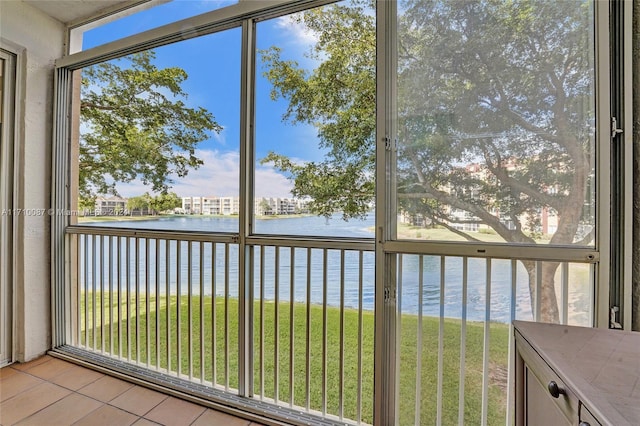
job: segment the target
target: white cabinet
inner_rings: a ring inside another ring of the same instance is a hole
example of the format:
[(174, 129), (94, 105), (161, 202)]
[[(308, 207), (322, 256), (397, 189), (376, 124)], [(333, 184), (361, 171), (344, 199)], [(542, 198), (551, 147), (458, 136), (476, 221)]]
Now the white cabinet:
[(546, 324), (529, 323), (516, 321), (514, 325), (516, 348), (515, 372), (516, 388), (516, 426), (572, 425), (593, 426), (599, 425), (630, 426), (640, 426), (640, 333)]

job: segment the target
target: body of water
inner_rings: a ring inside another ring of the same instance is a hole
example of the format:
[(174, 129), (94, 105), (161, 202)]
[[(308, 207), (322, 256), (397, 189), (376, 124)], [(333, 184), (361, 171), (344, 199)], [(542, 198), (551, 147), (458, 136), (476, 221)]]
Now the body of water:
[[(440, 256), (402, 255), (399, 265), (400, 282), (398, 296), (401, 312), (417, 314), (421, 305), (424, 315), (460, 318), (465, 314), (469, 320), (482, 321), (488, 317), (491, 321), (510, 322), (513, 312), (516, 318), (528, 320), (532, 318), (527, 274), (522, 264), (517, 262), (515, 293), (513, 298), (511, 262), (506, 260), (492, 260), (490, 289), (487, 293), (487, 263), (485, 259), (469, 259), (466, 295), (466, 313), (463, 309), (463, 259), (459, 257), (446, 257), (443, 264)], [(374, 298), (375, 261), (373, 252), (360, 253), (352, 251), (327, 250), (325, 262), (323, 249), (298, 249), (263, 247), (264, 266), (260, 266), (261, 248), (254, 247), (254, 293), (256, 300), (261, 296), (261, 288), (267, 301), (275, 300), (276, 292), (280, 301), (289, 301), (306, 302), (308, 291), (312, 304), (323, 304), (325, 297), (324, 285), (326, 264), (326, 303), (331, 306), (340, 306), (343, 293), (346, 307), (373, 310)], [(126, 239), (122, 239), (120, 251), (130, 262), (120, 268), (120, 281), (146, 290), (146, 277), (149, 276), (151, 293), (155, 291), (155, 276), (159, 272), (161, 292), (166, 292), (166, 251), (169, 246), (169, 291), (173, 294), (187, 295), (190, 276), (192, 294), (199, 294), (201, 277), (205, 294), (238, 297), (238, 246), (234, 244), (202, 244), (202, 253), (199, 242), (192, 243), (190, 262), (188, 243), (172, 241), (149, 242), (149, 264), (146, 259), (147, 251), (145, 240), (140, 239), (137, 247), (134, 239), (129, 239), (128, 256)], [(363, 220), (343, 221), (338, 215), (328, 219), (320, 217), (300, 217), (256, 220), (256, 228), (260, 234), (350, 237), (373, 238), (374, 217), (370, 216)], [(194, 216), (165, 218), (141, 221), (95, 222), (91, 226), (118, 227), (157, 230), (222, 232), (238, 232), (238, 218)], [(570, 306), (578, 323), (590, 321), (590, 311), (576, 295), (576, 306)], [(83, 271), (91, 289), (92, 265), (81, 259)], [(102, 245), (104, 264), (108, 264), (109, 250), (106, 238)], [(108, 282), (109, 271), (102, 270), (103, 282)], [(180, 253), (180, 272), (176, 269), (178, 249)], [(93, 251), (91, 238), (87, 247)], [(84, 257), (84, 246), (79, 253)], [(344, 281), (344, 292), (339, 286)], [(113, 276), (117, 274), (114, 265)]]

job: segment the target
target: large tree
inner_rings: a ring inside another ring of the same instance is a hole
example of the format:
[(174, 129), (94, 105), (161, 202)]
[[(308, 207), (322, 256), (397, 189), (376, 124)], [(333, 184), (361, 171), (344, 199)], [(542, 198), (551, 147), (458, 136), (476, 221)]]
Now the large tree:
[(81, 197), (88, 198), (96, 194), (117, 194), (116, 185), (120, 182), (130, 182), (138, 178), (155, 192), (166, 193), (172, 183), (170, 175), (185, 176), (191, 168), (196, 168), (203, 163), (195, 154), (197, 144), (209, 138), (211, 133), (220, 131), (221, 127), (214, 119), (213, 115), (202, 107), (192, 108), (185, 103), (187, 96), (181, 86), (187, 78), (186, 72), (178, 67), (158, 68), (154, 63), (154, 51), (145, 51), (116, 60), (93, 65), (82, 70), (81, 100), (80, 104), (81, 132), (79, 151), (79, 192)]
[[(594, 80), (593, 57), (590, 39), (593, 35), (592, 4), (587, 1), (480, 0), (470, 1), (441, 0), (437, 1), (408, 0), (400, 4), (398, 22), (397, 114), (398, 132), (398, 187), (400, 208), (473, 241), (475, 237), (465, 230), (465, 225), (485, 224), (509, 243), (536, 244), (542, 230), (543, 211), (557, 218), (557, 226), (548, 243), (557, 245), (588, 244), (593, 240), (592, 202), (594, 111), (593, 90)], [(316, 125), (322, 145), (329, 149), (325, 162), (297, 164), (273, 152), (266, 159), (293, 176), (295, 195), (312, 197), (312, 209), (322, 215), (341, 210), (346, 217), (361, 215), (373, 199), (375, 112), (375, 23), (366, 6), (373, 7), (373, 2), (355, 1), (347, 5), (334, 5), (300, 14), (297, 21), (319, 36), (310, 54), (321, 64), (312, 70), (302, 69), (296, 62), (282, 60), (276, 47), (262, 53), (266, 74), (273, 86), (273, 96), (287, 99), (290, 106), (284, 119)], [(542, 268), (542, 294), (536, 295), (536, 263), (523, 262), (528, 273), (531, 296), (542, 300), (541, 320), (556, 322), (559, 316), (554, 283), (558, 263), (544, 262)]]

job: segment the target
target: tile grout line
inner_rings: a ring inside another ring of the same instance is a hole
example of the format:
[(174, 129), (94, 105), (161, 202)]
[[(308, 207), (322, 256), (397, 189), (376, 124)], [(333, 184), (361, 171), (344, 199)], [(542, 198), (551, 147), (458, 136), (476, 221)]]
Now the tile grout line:
[(190, 423), (190, 425), (192, 425), (196, 422), (204, 415), (205, 415), (206, 412), (207, 414), (207, 409), (205, 409), (199, 416)]
[[(69, 391), (70, 393), (64, 396), (57, 400), (53, 401), (47, 405), (41, 408), (27, 416), (22, 418), (14, 423), (13, 422), (14, 425), (20, 423), (33, 416), (37, 414), (47, 408), (57, 403), (71, 395), (74, 391)], [(49, 382), (45, 380), (43, 380), (43, 382), (38, 384), (37, 386), (43, 385), (46, 384), (53, 384)], [(31, 388), (28, 389), (30, 390), (34, 388), (35, 388), (35, 386)], [(15, 397), (15, 396), (11, 398), (9, 398), (9, 400)], [(62, 389), (69, 390), (65, 388), (64, 388)], [(54, 384), (52, 385), (59, 386)], [(24, 392), (24, 391), (20, 393), (20, 394)], [(8, 426), (10, 425), (5, 425)]]
[[(96, 408), (87, 413), (81, 418), (76, 420), (74, 424), (81, 421), (106, 406), (116, 409), (134, 416), (136, 419), (132, 424), (138, 422), (143, 419), (156, 424), (161, 424), (154, 420), (145, 417), (151, 412), (171, 397), (200, 406), (203, 410), (190, 424), (194, 424), (212, 408), (172, 395), (171, 395), (133, 383), (129, 382), (118, 377), (103, 373), (89, 382), (76, 389), (73, 389), (61, 384), (52, 382), (67, 373), (75, 366), (92, 371), (96, 371), (66, 360), (60, 360), (69, 365), (62, 369), (52, 377), (46, 378), (33, 374), (32, 369), (42, 366), (52, 361), (59, 360), (59, 358), (45, 355), (44, 360), (40, 361), (41, 358), (23, 364), (35, 363), (27, 368), (14, 368), (14, 365), (22, 365), (20, 364), (12, 364), (2, 368), (10, 368), (13, 372), (10, 377), (22, 375), (38, 381), (32, 385), (7, 399), (9, 401), (46, 383), (57, 387), (67, 393), (59, 399), (50, 403), (25, 417), (21, 418), (16, 422), (22, 422), (40, 413), (44, 410), (60, 402), (73, 395), (90, 399), (99, 404)], [(146, 389), (150, 390), (161, 395), (162, 399), (155, 404), (142, 414), (138, 414), (113, 404), (113, 401), (134, 388)], [(107, 401), (100, 400), (96, 397), (82, 393), (82, 390), (87, 388), (105, 377), (110, 377), (124, 383), (132, 384), (132, 386), (115, 395)], [(254, 425), (248, 419), (241, 419), (247, 422), (245, 426)]]
[[(103, 377), (113, 377), (104, 374), (100, 377), (76, 390), (71, 389), (61, 385), (51, 382), (56, 378), (62, 375), (67, 370), (76, 365), (77, 364), (69, 363), (70, 367), (61, 371), (59, 374), (48, 379), (40, 377), (28, 372), (33, 368), (39, 366), (56, 359), (54, 356), (50, 359), (23, 370), (15, 369), (16, 374), (24, 374), (33, 378), (40, 380), (40, 383), (36, 383), (32, 386), (7, 399), (8, 401), (25, 392), (45, 383), (48, 383), (66, 390), (71, 393), (58, 400), (53, 402), (19, 421), (22, 421), (38, 413), (44, 409), (66, 398), (74, 393), (91, 399), (102, 404), (99, 408), (103, 405), (107, 405), (133, 415), (141, 419), (150, 420), (143, 416), (145, 416), (169, 397), (169, 396), (160, 392), (154, 391), (164, 396), (165, 397), (161, 400), (142, 415), (137, 414), (112, 404), (110, 403), (128, 391), (137, 387), (141, 389), (148, 389), (146, 388), (135, 384), (130, 388), (117, 395), (110, 400), (105, 402), (91, 396), (83, 394), (79, 391), (101, 379)], [(87, 416), (93, 412), (92, 410)]]

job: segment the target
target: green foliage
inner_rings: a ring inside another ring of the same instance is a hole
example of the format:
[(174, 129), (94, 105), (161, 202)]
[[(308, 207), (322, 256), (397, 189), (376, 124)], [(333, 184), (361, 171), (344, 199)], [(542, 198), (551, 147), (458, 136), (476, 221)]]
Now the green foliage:
[[(487, 224), (506, 242), (535, 244), (542, 231), (541, 211), (554, 211), (557, 216), (557, 229), (548, 243), (560, 245), (592, 243), (594, 230), (592, 210), (594, 169), (594, 59), (590, 46), (593, 39), (593, 4), (587, 0), (566, 1), (502, 0), (405, 0), (398, 6), (397, 75), (391, 82), (398, 96), (386, 105), (397, 115), (397, 174), (395, 180), (400, 210), (431, 225), (439, 225), (471, 242), (479, 239), (461, 229), (466, 224)], [(375, 44), (374, 2), (354, 1), (308, 10), (296, 18), (319, 38), (309, 55), (320, 64), (313, 70), (302, 69), (295, 61), (282, 60), (277, 46), (262, 52), (264, 74), (273, 85), (272, 98), (285, 98), (290, 104), (283, 119), (316, 125), (322, 146), (329, 151), (324, 161), (297, 164), (277, 153), (271, 153), (262, 161), (271, 162), (294, 180), (294, 195), (312, 197), (311, 211), (325, 216), (341, 210), (345, 218), (362, 215), (374, 198), (376, 115)], [(555, 262), (543, 265), (542, 321), (558, 321), (558, 312), (554, 286)], [(534, 264), (524, 261), (533, 294)]]
[(307, 123), (317, 127), (321, 146), (329, 150), (327, 160), (299, 165), (275, 153), (270, 153), (261, 162), (273, 162), (277, 168), (290, 174), (294, 181), (293, 196), (310, 196), (313, 200), (309, 206), (312, 212), (327, 216), (341, 210), (346, 218), (367, 214), (374, 199), (375, 185), (373, 178), (375, 171), (374, 161), (375, 119), (375, 18), (365, 14), (367, 2), (354, 2), (351, 6), (331, 5), (321, 9), (313, 9), (295, 16), (296, 20), (318, 35), (319, 39), (308, 56), (322, 63), (312, 71), (307, 71), (299, 67), (298, 62), (280, 59), (281, 50), (275, 46), (260, 52), (263, 64), (264, 74), (273, 84), (272, 99), (280, 97), (290, 100), (284, 119), (294, 123)]
[(219, 132), (221, 127), (214, 119), (212, 114), (203, 108), (189, 108), (185, 102), (187, 95), (180, 86), (188, 78), (185, 71), (177, 67), (160, 69), (153, 64), (154, 55), (153, 51), (145, 51), (114, 61), (101, 63), (83, 69), (82, 78), (80, 112), (82, 127), (79, 151), (79, 189), (81, 197), (90, 197), (97, 193), (104, 194), (111, 193), (117, 195), (116, 186), (117, 182), (130, 182), (137, 178), (149, 185), (154, 192), (165, 193), (171, 186), (170, 174), (184, 177), (191, 168), (196, 168), (203, 163), (194, 153), (198, 143), (208, 138), (211, 132)]
[(152, 199), (150, 205), (151, 209), (157, 212), (163, 212), (172, 210), (176, 208), (181, 207), (182, 201), (175, 192), (172, 192), (164, 194), (160, 194)]
[(127, 201), (127, 209), (131, 211), (139, 211), (141, 215), (145, 211), (150, 211), (154, 214), (172, 210), (182, 205), (182, 201), (175, 192), (169, 192), (171, 193), (160, 194), (154, 197), (147, 193), (140, 196), (130, 197)]
[[(399, 60), (399, 191), (405, 199), (438, 200), (438, 205), (423, 205), (426, 215), (441, 224), (462, 223), (450, 214), (454, 210), (468, 212), (468, 219), (488, 224), (507, 241), (532, 243), (540, 228), (540, 208), (551, 208), (557, 212), (560, 222), (552, 243), (571, 244), (577, 238), (580, 222), (591, 223), (593, 218), (581, 214), (594, 162), (590, 145), (593, 134), (593, 64), (585, 52), (593, 35), (588, 2), (501, 1), (435, 2), (408, 0), (399, 24), (402, 51)], [(460, 167), (472, 163), (476, 168)]]
[(80, 196), (78, 199), (78, 209), (82, 211), (83, 210), (93, 210), (95, 207), (96, 197), (94, 196)]
[[(591, 7), (588, 2), (500, 1), (433, 1), (409, 0), (402, 2), (398, 19), (398, 173), (397, 180), (400, 208), (473, 239), (451, 225), (465, 221), (485, 222), (509, 242), (536, 243), (531, 236), (540, 231), (540, 208), (554, 209), (561, 220), (551, 243), (570, 244), (579, 237), (578, 225), (594, 220), (582, 211), (592, 174), (593, 160), (590, 143), (594, 129), (592, 58), (584, 53), (592, 34)], [(360, 216), (374, 199), (375, 97), (375, 21), (366, 8), (374, 9), (374, 2), (354, 1), (306, 11), (296, 16), (297, 21), (319, 37), (308, 56), (320, 62), (314, 70), (303, 69), (297, 62), (283, 59), (277, 46), (261, 52), (265, 75), (273, 85), (272, 98), (284, 98), (290, 103), (283, 119), (317, 126), (321, 146), (329, 150), (325, 161), (297, 164), (274, 152), (262, 159), (289, 173), (294, 183), (294, 195), (313, 197), (312, 212), (327, 215), (340, 210), (347, 217)], [(462, 166), (470, 163), (479, 166), (475, 171)], [(452, 214), (466, 211), (466, 220)]]
[(132, 212), (136, 210), (142, 214), (143, 211), (147, 211), (151, 209), (152, 197), (146, 192), (143, 196), (130, 197), (127, 201), (127, 209)]
[(271, 214), (273, 213), (272, 208), (267, 200), (262, 200), (260, 203), (260, 207), (264, 215), (265, 214)]

